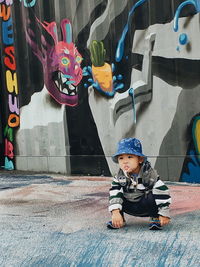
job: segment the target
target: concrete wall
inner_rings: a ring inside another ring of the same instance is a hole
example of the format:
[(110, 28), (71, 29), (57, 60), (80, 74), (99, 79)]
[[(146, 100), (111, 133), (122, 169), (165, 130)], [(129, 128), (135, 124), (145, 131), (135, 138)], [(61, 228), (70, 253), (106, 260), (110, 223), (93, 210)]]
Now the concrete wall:
[(21, 117), (20, 127), (16, 135), (16, 169), (23, 170), (50, 172), (70, 173), (69, 142), (67, 135), (67, 129), (64, 106), (59, 106), (53, 105), (45, 87), (40, 93), (36, 93), (32, 96), (30, 104), (21, 108)]
[[(6, 154), (1, 151), (0, 157), (15, 162), (15, 168), (25, 170), (52, 171), (70, 174), (105, 175), (113, 175), (119, 167), (110, 159), (115, 150), (117, 142), (123, 137), (136, 137), (142, 140), (144, 152), (163, 179), (173, 181), (200, 182), (200, 166), (199, 162), (200, 142), (199, 112), (200, 56), (200, 32), (199, 21), (200, 1), (162, 0), (121, 1), (117, 0), (87, 0), (77, 1), (67, 0), (51, 1), (40, 0), (29, 3), (17, 0), (10, 5), (5, 1), (1, 4), (1, 8), (11, 8), (12, 13), (14, 38), (19, 94), (20, 124), (16, 130), (10, 153), (7, 145)], [(6, 127), (9, 112), (4, 109), (1, 122), (3, 139), (3, 131)], [(99, 53), (100, 49), (94, 50), (98, 45), (104, 48), (105, 55)], [(7, 104), (8, 95), (4, 93), (1, 97)], [(2, 16), (2, 27), (7, 20), (6, 16)], [(100, 67), (95, 70), (95, 63)], [(102, 69), (104, 74), (99, 74)], [(13, 58), (9, 53), (9, 59)], [(10, 45), (5, 43), (6, 48)]]

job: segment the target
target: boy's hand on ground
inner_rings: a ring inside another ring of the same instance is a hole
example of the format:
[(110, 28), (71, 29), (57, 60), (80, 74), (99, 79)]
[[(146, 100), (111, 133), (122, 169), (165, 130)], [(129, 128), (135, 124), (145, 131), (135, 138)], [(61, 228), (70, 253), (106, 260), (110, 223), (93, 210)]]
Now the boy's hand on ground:
[(169, 217), (161, 216), (160, 214), (159, 218), (161, 226), (163, 226), (169, 224), (170, 220), (170, 218)]
[(121, 215), (119, 210), (113, 210), (112, 213), (112, 225), (115, 227), (119, 228), (123, 227), (124, 223), (122, 215)]

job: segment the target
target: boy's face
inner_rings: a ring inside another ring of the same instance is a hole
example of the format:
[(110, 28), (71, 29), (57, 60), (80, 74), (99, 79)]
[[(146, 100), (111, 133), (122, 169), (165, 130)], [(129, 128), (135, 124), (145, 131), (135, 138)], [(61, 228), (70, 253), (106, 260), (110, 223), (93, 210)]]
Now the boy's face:
[(143, 162), (143, 157), (138, 156), (130, 154), (123, 154), (118, 156), (118, 162), (120, 167), (124, 172), (129, 173), (139, 173), (141, 167), (140, 164), (141, 163)]

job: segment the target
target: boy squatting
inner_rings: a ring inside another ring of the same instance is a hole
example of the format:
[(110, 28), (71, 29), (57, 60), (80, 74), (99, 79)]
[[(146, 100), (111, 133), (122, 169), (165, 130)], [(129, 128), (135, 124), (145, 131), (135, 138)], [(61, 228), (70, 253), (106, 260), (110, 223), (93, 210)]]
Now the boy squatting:
[(142, 217), (150, 217), (149, 230), (158, 230), (162, 229), (162, 226), (167, 225), (170, 221), (169, 207), (171, 200), (168, 187), (161, 181), (156, 171), (151, 166), (146, 157), (142, 152), (142, 146), (140, 141), (135, 138), (126, 138), (128, 139), (123, 139), (119, 142), (117, 151), (112, 158), (115, 163), (118, 163), (120, 168), (118, 174), (113, 178), (112, 185), (109, 192), (110, 193), (109, 202), (109, 210), (112, 215), (112, 221), (107, 223), (107, 227), (111, 229), (117, 229), (123, 227), (125, 224), (124, 213), (135, 216)]

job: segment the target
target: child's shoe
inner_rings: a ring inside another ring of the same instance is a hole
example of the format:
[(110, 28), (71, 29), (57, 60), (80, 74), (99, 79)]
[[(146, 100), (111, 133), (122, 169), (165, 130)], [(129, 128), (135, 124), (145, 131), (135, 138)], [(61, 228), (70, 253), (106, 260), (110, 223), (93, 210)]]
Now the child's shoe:
[(161, 224), (160, 223), (159, 218), (153, 218), (153, 216), (150, 220), (149, 226), (149, 230), (162, 230)]
[[(107, 228), (112, 229), (121, 229), (118, 227), (114, 227), (112, 223), (112, 221), (108, 221), (110, 222), (107, 222)], [(123, 225), (124, 227), (125, 225), (125, 221)]]

